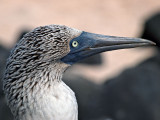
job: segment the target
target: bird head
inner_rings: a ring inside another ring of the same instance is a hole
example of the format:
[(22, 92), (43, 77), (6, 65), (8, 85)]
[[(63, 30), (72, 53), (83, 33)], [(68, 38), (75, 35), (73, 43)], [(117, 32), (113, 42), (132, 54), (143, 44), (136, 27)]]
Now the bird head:
[(99, 53), (107, 51), (115, 50), (120, 49), (131, 48), (143, 46), (153, 45), (156, 44), (151, 41), (143, 39), (137, 38), (121, 37), (96, 34), (78, 30), (66, 26), (60, 25), (47, 25), (49, 26), (44, 26), (36, 28), (32, 31), (28, 33), (20, 40), (12, 51), (11, 53), (10, 60), (14, 58), (14, 61), (18, 61), (20, 63), (26, 64), (25, 66), (28, 70), (27, 66), (33, 66), (40, 68), (42, 64), (49, 64), (59, 61), (57, 62), (62, 62), (71, 65), (85, 58), (93, 55)]

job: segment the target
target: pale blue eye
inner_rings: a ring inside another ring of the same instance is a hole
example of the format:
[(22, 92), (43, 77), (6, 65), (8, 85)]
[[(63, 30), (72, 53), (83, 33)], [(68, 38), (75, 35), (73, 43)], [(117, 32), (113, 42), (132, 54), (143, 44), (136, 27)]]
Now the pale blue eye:
[(78, 42), (77, 41), (73, 41), (72, 44), (73, 47), (77, 47), (78, 46)]

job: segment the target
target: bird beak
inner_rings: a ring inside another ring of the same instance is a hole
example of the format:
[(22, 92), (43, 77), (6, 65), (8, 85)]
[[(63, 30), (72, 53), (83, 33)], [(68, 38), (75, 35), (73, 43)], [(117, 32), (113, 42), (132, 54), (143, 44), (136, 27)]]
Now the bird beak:
[(108, 51), (120, 49), (131, 48), (143, 46), (146, 46), (155, 45), (155, 43), (151, 41), (145, 39), (137, 38), (121, 37), (113, 36), (109, 36), (97, 34), (85, 32), (82, 32), (81, 35), (73, 39), (71, 42), (74, 41), (78, 41), (79, 45), (80, 46), (76, 49), (71, 49), (71, 52), (65, 57), (62, 59), (67, 61), (67, 63), (72, 64), (80, 60), (92, 55), (103, 52)]
[(132, 48), (137, 47), (146, 46), (155, 45), (155, 43), (151, 41), (145, 39), (137, 38), (122, 37), (112, 36), (108, 36), (104, 35), (96, 34), (85, 32), (84, 32), (78, 37), (81, 37), (81, 39), (88, 41), (88, 44), (84, 50), (84, 54), (90, 55), (99, 53), (107, 51), (115, 50), (120, 49)]

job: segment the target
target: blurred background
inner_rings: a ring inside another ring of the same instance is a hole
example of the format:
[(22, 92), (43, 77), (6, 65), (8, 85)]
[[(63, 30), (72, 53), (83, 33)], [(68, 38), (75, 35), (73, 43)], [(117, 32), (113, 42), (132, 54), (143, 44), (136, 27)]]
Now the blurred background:
[[(78, 100), (79, 108), (79, 120), (160, 120), (160, 58), (159, 49), (155, 47), (147, 47), (141, 48), (123, 50), (113, 51), (94, 56), (76, 64), (66, 72), (63, 79), (75, 92)], [(36, 27), (51, 24), (59, 24), (64, 25), (86, 31), (100, 34), (129, 37), (141, 37), (155, 41), (159, 46), (160, 40), (160, 0), (44, 0), (30, 0), (26, 1), (22, 0), (16, 0), (12, 1), (8, 0), (1, 0), (0, 3), (0, 74), (0, 80), (2, 81), (3, 72), (5, 68), (5, 63), (11, 49), (20, 38), (22, 38), (25, 33)], [(2, 82), (0, 82), (0, 120), (11, 120), (13, 119), (9, 109), (6, 105), (2, 88)]]

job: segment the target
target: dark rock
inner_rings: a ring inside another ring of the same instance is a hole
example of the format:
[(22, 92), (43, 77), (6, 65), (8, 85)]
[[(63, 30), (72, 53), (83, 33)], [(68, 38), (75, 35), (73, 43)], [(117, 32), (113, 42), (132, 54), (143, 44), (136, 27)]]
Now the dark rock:
[(160, 66), (159, 61), (160, 63), (160, 56), (158, 55), (154, 57), (153, 57), (142, 63), (134, 68), (126, 69), (123, 73), (107, 82), (103, 85), (103, 93), (101, 97), (102, 98), (103, 96), (102, 103), (102, 108), (103, 106), (107, 107), (105, 109), (104, 114), (106, 114), (110, 117), (115, 120), (159, 120), (160, 118), (159, 112), (160, 110), (160, 79), (159, 81), (160, 75)]
[(147, 20), (144, 26), (144, 30), (142, 36), (140, 37), (154, 41), (159, 47), (160, 45), (160, 13), (158, 13), (154, 15)]
[(7, 105), (5, 98), (6, 97), (4, 97), (0, 99), (0, 120), (13, 120), (13, 116), (8, 106)]
[(0, 119), (3, 120), (13, 120), (13, 117), (10, 111), (10, 110), (6, 104), (6, 103), (4, 95), (2, 88), (3, 88), (2, 85), (3, 87), (2, 83), (3, 83), (2, 81), (5, 68), (7, 57), (8, 59), (9, 54), (9, 50), (1, 45), (0, 46)]
[(2, 88), (2, 80), (5, 68), (6, 62), (7, 57), (8, 59), (9, 54), (9, 50), (1, 45), (0, 46), (0, 98), (4, 96)]

